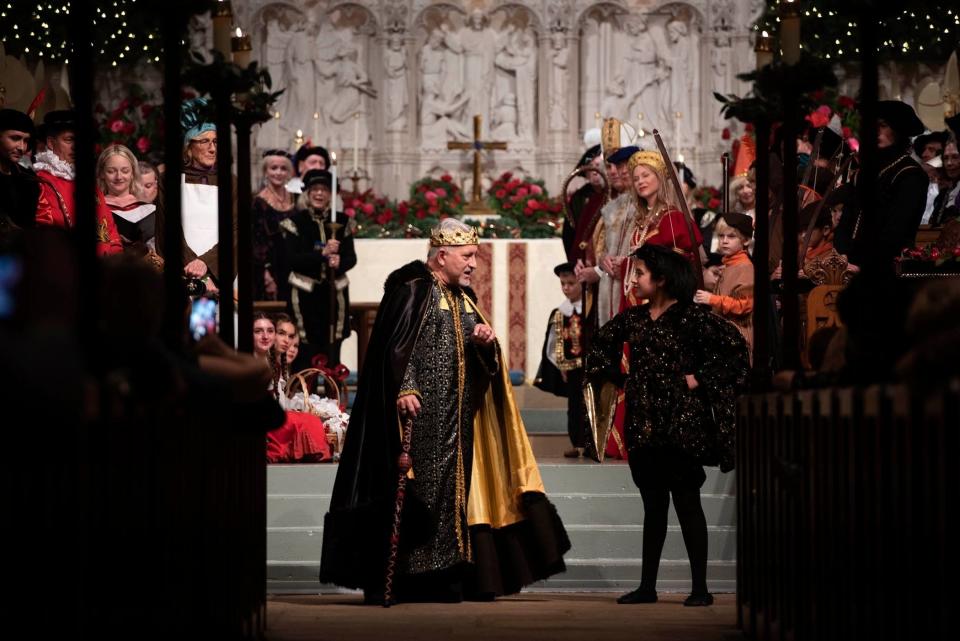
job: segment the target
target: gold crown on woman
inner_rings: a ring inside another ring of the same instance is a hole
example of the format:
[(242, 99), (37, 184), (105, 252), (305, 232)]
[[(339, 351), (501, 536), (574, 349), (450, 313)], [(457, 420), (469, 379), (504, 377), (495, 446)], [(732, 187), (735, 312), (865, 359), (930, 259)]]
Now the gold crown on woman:
[(430, 245), (434, 247), (456, 246), (475, 245), (479, 244), (479, 237), (477, 228), (471, 226), (468, 230), (458, 229), (442, 229), (438, 227), (431, 230)]
[(635, 153), (629, 158), (628, 163), (629, 170), (632, 172), (638, 165), (643, 164), (650, 166), (662, 174), (666, 174), (666, 166), (662, 156), (659, 151), (651, 151), (643, 150)]

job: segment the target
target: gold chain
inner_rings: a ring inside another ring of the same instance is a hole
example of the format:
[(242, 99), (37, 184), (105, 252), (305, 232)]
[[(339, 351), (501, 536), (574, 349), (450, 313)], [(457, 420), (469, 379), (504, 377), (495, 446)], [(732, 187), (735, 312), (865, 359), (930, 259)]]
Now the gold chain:
[(457, 401), (457, 451), (456, 474), (455, 507), (455, 528), (459, 551), (468, 562), (472, 560), (471, 547), (468, 540), (464, 535), (463, 519), (466, 503), (466, 489), (462, 439), (462, 409), (465, 386), (465, 351), (461, 311), (462, 293), (455, 297), (451, 291), (434, 275), (435, 280), (450, 308), (454, 324), (457, 355), (458, 378)]
[(902, 155), (898, 157), (892, 162), (888, 165), (879, 171), (877, 175), (878, 179), (883, 177), (884, 174), (893, 167), (899, 162), (903, 159), (908, 157), (907, 153)]

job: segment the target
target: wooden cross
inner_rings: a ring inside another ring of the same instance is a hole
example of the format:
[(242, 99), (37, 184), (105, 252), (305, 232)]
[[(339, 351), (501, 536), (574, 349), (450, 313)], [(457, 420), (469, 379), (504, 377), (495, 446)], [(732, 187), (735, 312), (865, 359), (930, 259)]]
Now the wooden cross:
[(508, 145), (504, 142), (487, 142), (481, 141), (481, 115), (475, 115), (473, 120), (474, 130), (474, 138), (473, 142), (448, 141), (447, 145), (449, 150), (473, 150), (473, 187), (470, 205), (474, 207), (483, 207), (481, 181), (481, 163), (480, 152), (484, 150), (506, 150)]

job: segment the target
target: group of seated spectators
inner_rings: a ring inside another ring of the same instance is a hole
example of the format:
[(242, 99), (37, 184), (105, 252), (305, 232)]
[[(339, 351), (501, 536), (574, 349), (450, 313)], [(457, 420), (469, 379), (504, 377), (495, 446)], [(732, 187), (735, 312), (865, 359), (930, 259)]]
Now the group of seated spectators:
[[(356, 264), (350, 224), (337, 231), (330, 228), (332, 177), (328, 171), (329, 155), (323, 147), (306, 145), (293, 156), (282, 150), (268, 150), (262, 156), (262, 177), (253, 200), (253, 240), (254, 300), (283, 302), (294, 319), (306, 359), (323, 353), (331, 364), (339, 363), (340, 342), (350, 334), (346, 272)], [(29, 115), (9, 108), (0, 110), (0, 243), (8, 244), (25, 230), (47, 227), (69, 230), (76, 226), (75, 161), (76, 114), (71, 110), (49, 111), (37, 125)], [(159, 269), (164, 268), (164, 195), (161, 187), (165, 164), (138, 159), (130, 147), (113, 143), (102, 150), (96, 160), (96, 240), (98, 256), (128, 253), (143, 257)], [(186, 100), (180, 115), (184, 132), (182, 198), (184, 278), (191, 282), (189, 291), (217, 299), (222, 288), (235, 291), (236, 283), (224, 283), (218, 273), (219, 221), (217, 174), (217, 133), (214, 124), (204, 119), (204, 99)]]
[[(339, 343), (348, 333), (346, 287), (331, 286), (339, 297), (334, 303), (321, 282), (339, 281), (356, 261), (349, 232), (327, 238), (320, 229), (323, 242), (298, 243), (314, 228), (323, 226), (323, 215), (330, 204), (331, 176), (326, 170), (329, 156), (323, 147), (305, 146), (292, 157), (282, 150), (271, 150), (262, 155), (263, 178), (253, 199), (255, 300), (286, 301), (289, 313), (270, 318), (260, 315), (255, 324), (254, 355), (241, 355), (208, 330), (202, 338), (188, 332), (189, 309), (183, 317), (185, 372), (204, 372), (227, 382), (231, 397), (245, 402), (280, 397), (292, 373), (318, 362), (333, 367), (339, 364)], [(77, 117), (72, 110), (49, 111), (38, 124), (27, 114), (11, 109), (0, 109), (0, 276), (0, 321), (8, 328), (20, 327), (41, 308), (29, 295), (57, 268), (61, 276), (60, 306), (83, 305), (74, 289), (78, 284), (74, 250), (62, 243), (77, 225), (75, 177)], [(96, 158), (96, 244), (103, 275), (100, 281), (126, 284), (105, 296), (104, 308), (129, 307), (131, 295), (143, 301), (134, 320), (131, 312), (100, 320), (100, 329), (108, 325), (122, 336), (140, 332), (136, 342), (158, 350), (162, 313), (155, 304), (164, 297), (158, 274), (165, 269), (163, 163), (139, 159), (129, 146), (110, 144)], [(223, 283), (218, 274), (217, 131), (201, 115), (202, 99), (186, 101), (181, 112), (184, 132), (182, 195), (184, 275), (190, 296), (216, 300), (224, 287), (235, 291), (236, 283)], [(304, 450), (302, 435), (296, 448), (271, 460), (329, 460), (334, 452), (325, 436)], [(322, 325), (337, 302), (342, 319), (337, 340), (330, 341)], [(279, 419), (280, 428), (299, 434), (312, 420), (309, 411), (295, 421)], [(129, 365), (130, 354), (144, 355), (121, 341), (106, 360), (115, 358)], [(288, 282), (291, 271), (313, 282), (315, 292), (297, 291)], [(50, 254), (48, 263), (38, 264), (36, 256)], [(278, 425), (277, 414), (264, 424)], [(76, 318), (79, 308), (61, 318)]]

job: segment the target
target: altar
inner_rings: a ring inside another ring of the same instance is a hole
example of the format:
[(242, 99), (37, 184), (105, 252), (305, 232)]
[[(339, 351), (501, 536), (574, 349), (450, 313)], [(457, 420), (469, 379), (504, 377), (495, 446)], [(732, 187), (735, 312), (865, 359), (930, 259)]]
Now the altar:
[[(561, 239), (495, 239), (481, 241), (478, 254), (478, 268), (473, 280), (473, 286), (478, 296), (480, 309), (491, 323), (497, 335), (509, 368), (523, 372), (528, 383), (533, 381), (540, 361), (542, 345), (550, 311), (562, 303), (563, 295), (553, 268), (566, 260)], [(378, 304), (382, 298), (384, 281), (393, 270), (413, 260), (425, 260), (429, 246), (429, 240), (373, 239), (356, 239), (357, 266), (349, 272), (351, 304)], [(342, 360), (352, 370), (356, 370), (358, 337), (355, 332), (343, 345)]]

